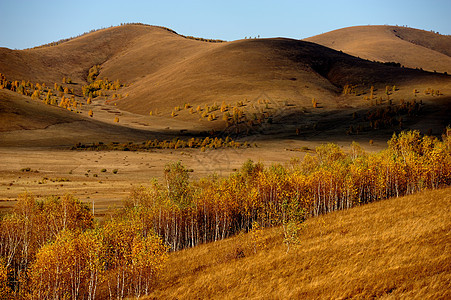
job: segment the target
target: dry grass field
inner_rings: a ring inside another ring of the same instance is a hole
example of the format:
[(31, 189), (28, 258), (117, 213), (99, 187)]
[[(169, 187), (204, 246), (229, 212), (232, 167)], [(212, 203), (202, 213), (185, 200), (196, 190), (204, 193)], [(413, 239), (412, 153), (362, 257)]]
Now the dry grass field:
[[(208, 176), (214, 173), (220, 176), (225, 176), (240, 168), (248, 158), (263, 162), (268, 166), (274, 163), (288, 163), (291, 158), (301, 158), (307, 153), (299, 150), (303, 147), (313, 148), (320, 144), (316, 142), (294, 141), (285, 140), (283, 141), (258, 143), (261, 146), (245, 149), (221, 149), (202, 152), (198, 149), (164, 150), (156, 150), (149, 152), (99, 151), (86, 151), (52, 150), (44, 148), (0, 148), (0, 205), (4, 208), (11, 208), (16, 202), (17, 196), (25, 192), (29, 192), (39, 197), (46, 197), (52, 195), (72, 194), (82, 201), (90, 204), (94, 203), (96, 217), (101, 216), (111, 208), (122, 206), (124, 200), (133, 188), (143, 185), (148, 185), (152, 178), (157, 178), (161, 180), (164, 174), (163, 169), (168, 162), (182, 161), (184, 165), (193, 170), (190, 176), (194, 179)], [(382, 143), (366, 146), (370, 151), (384, 146)], [(343, 147), (348, 147), (350, 143), (343, 143)], [(29, 167), (31, 171), (22, 171)], [(117, 169), (116, 175), (112, 172)]]
[(395, 198), (307, 220), (300, 235), (300, 244), (287, 253), (281, 228), (264, 229), (257, 241), (262, 245), (254, 252), (255, 239), (248, 233), (225, 240), (170, 254), (166, 270), (149, 299), (375, 299), (449, 299), (451, 295), (450, 237), (451, 223), (450, 217), (451, 189), (447, 189), (428, 191), (407, 197)]

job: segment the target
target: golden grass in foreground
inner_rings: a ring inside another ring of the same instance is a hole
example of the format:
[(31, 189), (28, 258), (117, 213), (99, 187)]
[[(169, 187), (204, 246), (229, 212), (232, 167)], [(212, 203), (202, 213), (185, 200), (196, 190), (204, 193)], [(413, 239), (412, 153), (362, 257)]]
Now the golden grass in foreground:
[(245, 299), (249, 298), (268, 299), (327, 299), (364, 298), (449, 299), (451, 295), (451, 220), (450, 216), (451, 188), (440, 190), (423, 192), (416, 195), (391, 199), (307, 220), (298, 247), (286, 252), (281, 228), (264, 229), (262, 238), (267, 246), (254, 253), (250, 235), (243, 235), (171, 254), (165, 274), (158, 283), (150, 298), (167, 299)]

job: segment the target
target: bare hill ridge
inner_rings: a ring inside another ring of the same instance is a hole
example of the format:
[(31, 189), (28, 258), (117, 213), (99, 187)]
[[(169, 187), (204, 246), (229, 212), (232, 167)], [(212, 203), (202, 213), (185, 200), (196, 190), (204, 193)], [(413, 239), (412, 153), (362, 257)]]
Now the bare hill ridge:
[(451, 36), (442, 35), (435, 33), (417, 29), (395, 26), (356, 26), (336, 30), (305, 39), (307, 41), (316, 43), (366, 59), (387, 62), (397, 62), (409, 68), (422, 68), (428, 71), (446, 72), (451, 73)]
[(87, 70), (92, 66), (96, 64), (101, 64), (110, 59), (122, 50), (133, 45), (133, 40), (143, 34), (153, 31), (164, 30), (160, 29), (140, 26), (134, 26), (126, 30), (122, 27), (115, 27), (90, 33), (54, 46), (22, 50), (12, 50), (5, 48), (0, 48), (0, 72), (7, 75), (10, 80), (29, 80), (33, 82), (61, 82), (62, 76), (71, 76), (75, 82), (86, 82)]

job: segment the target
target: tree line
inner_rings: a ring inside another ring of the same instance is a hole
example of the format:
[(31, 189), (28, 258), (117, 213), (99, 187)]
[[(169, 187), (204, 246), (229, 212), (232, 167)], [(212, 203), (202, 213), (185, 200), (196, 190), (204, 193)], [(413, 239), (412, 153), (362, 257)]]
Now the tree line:
[(337, 144), (328, 144), (317, 147), (314, 156), (307, 155), (302, 161), (293, 160), (289, 166), (276, 165), (266, 168), (260, 163), (246, 162), (240, 170), (225, 178), (209, 177), (193, 182), (189, 180), (188, 170), (180, 163), (173, 163), (165, 168), (165, 181), (161, 183), (154, 181), (151, 186), (138, 188), (127, 198), (126, 209), (139, 213), (145, 225), (155, 230), (174, 251), (229, 237), (241, 231), (249, 231), (255, 221), (263, 227), (285, 225), (290, 222), (301, 222), (306, 218), (388, 198), (406, 195), (426, 189), (434, 189), (451, 184), (451, 130), (441, 140), (430, 136), (421, 136), (418, 131), (403, 132), (398, 135), (394, 135), (388, 143), (388, 148), (376, 154), (368, 154), (356, 143), (352, 143), (350, 153), (345, 153)]
[(157, 140), (159, 139), (150, 140), (140, 143), (135, 143), (131, 142), (125, 143), (113, 142), (106, 144), (102, 142), (87, 144), (79, 143), (71, 147), (71, 150), (82, 150), (101, 151), (105, 150), (126, 151), (143, 151), (155, 149), (185, 149), (183, 148), (200, 149), (204, 151), (208, 149), (233, 148), (237, 149), (240, 148), (247, 148), (252, 146), (247, 141), (241, 142), (237, 141), (227, 136), (224, 138), (218, 137), (192, 138), (185, 140), (177, 138), (170, 140)]

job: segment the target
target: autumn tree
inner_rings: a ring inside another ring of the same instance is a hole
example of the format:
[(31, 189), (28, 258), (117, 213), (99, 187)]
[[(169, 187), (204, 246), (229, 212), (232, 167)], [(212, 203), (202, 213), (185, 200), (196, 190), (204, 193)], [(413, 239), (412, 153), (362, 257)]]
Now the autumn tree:
[(5, 262), (4, 263), (4, 259), (0, 258), (0, 298), (5, 300), (10, 299), (14, 299), (11, 288), (9, 287), (8, 283), (8, 269)]
[(42, 247), (38, 252), (35, 260), (30, 270), (31, 293), (33, 297), (40, 299), (80, 299), (78, 298), (94, 299), (104, 268), (104, 252), (99, 234), (93, 231), (88, 231), (81, 233), (67, 230), (63, 230), (56, 238), (55, 241)]
[(106, 268), (109, 270), (106, 279), (110, 297), (119, 298), (121, 299), (128, 295), (132, 295), (136, 297), (147, 294), (158, 273), (163, 267), (167, 257), (167, 247), (163, 245), (162, 240), (151, 230), (146, 230), (135, 209), (131, 209), (124, 215), (120, 215), (108, 220), (103, 231), (103, 241), (105, 249)]
[(313, 108), (317, 108), (317, 101), (314, 97), (312, 100), (312, 104)]
[(190, 203), (189, 188), (189, 175), (188, 170), (184, 167), (180, 161), (168, 164), (164, 167), (164, 172), (168, 197), (175, 203), (179, 206), (184, 207)]

